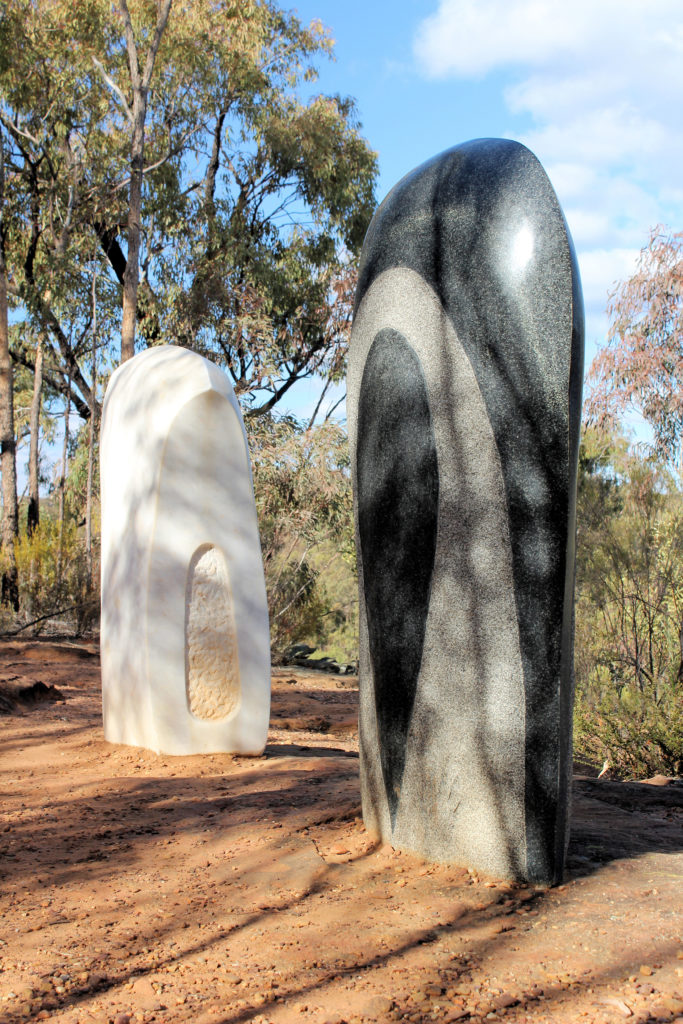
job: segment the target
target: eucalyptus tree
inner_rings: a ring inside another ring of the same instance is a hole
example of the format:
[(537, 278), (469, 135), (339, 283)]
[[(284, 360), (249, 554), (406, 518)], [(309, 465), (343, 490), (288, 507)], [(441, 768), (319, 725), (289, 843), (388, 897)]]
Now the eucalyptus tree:
[[(115, 365), (139, 348), (170, 341), (209, 355), (229, 372), (247, 416), (267, 416), (300, 379), (318, 376), (321, 390), (343, 375), (357, 259), (374, 206), (376, 157), (363, 137), (352, 99), (315, 92), (316, 63), (332, 54), (331, 39), (319, 23), (306, 26), (271, 0), (194, 0), (193, 4), (172, 0), (5, 0), (0, 25), (0, 122), (5, 166), (0, 303), (12, 315), (0, 321), (0, 422), (3, 437), (3, 489), (16, 493), (11, 400), (12, 363), (35, 375), (34, 410), (39, 410), (41, 390), (62, 397), (66, 430), (62, 469), (67, 463), (68, 412), (72, 407), (83, 420), (98, 420), (104, 383)], [(4, 530), (16, 531), (16, 503), (6, 500)], [(89, 436), (89, 480), (94, 479), (95, 430)]]
[(677, 466), (683, 477), (683, 231), (674, 232), (660, 226), (651, 231), (648, 243), (641, 251), (636, 270), (630, 278), (619, 284), (611, 295), (608, 307), (610, 326), (607, 346), (599, 352), (591, 367), (590, 380), (593, 386), (587, 406), (592, 421), (614, 423), (623, 412), (634, 409), (640, 412), (652, 429), (657, 454)]
[(5, 188), (4, 138), (0, 132), (0, 471), (2, 475), (2, 497), (3, 503), (0, 539), (3, 551), (4, 565), (2, 576), (2, 602), (11, 604), (14, 608), (18, 608), (17, 570), (13, 543), (18, 531), (17, 483), (16, 474), (16, 445), (14, 427), (13, 396), (13, 372), (9, 344), (9, 328), (6, 261), (5, 257), (8, 221)]
[[(123, 298), (121, 344), (121, 361), (134, 356), (140, 248), (142, 193), (144, 166), (144, 137), (148, 98), (154, 66), (159, 48), (168, 20), (172, 0), (158, 0), (156, 23), (147, 48), (144, 64), (140, 67), (140, 56), (130, 12), (126, 0), (118, 0), (115, 9), (121, 16), (126, 44), (129, 78), (132, 95), (132, 105), (128, 104), (122, 92), (114, 86), (123, 105), (132, 130), (130, 165), (130, 181), (127, 226), (128, 251), (123, 283)], [(97, 59), (93, 58), (97, 66), (102, 69), (107, 84), (111, 81)]]
[[(14, 56), (0, 61), (0, 117), (8, 140), (22, 223), (14, 238), (9, 283), (15, 307), (45, 330), (45, 376), (87, 419), (92, 406), (90, 281), (99, 272), (99, 343), (111, 367), (119, 358), (114, 346), (123, 308), (123, 355), (131, 354), (131, 310), (134, 306), (138, 346), (170, 341), (210, 354), (228, 369), (249, 412), (268, 412), (297, 380), (342, 372), (355, 261), (374, 203), (375, 156), (361, 135), (353, 103), (347, 99), (314, 95), (315, 61), (330, 54), (331, 41), (318, 23), (307, 27), (268, 0), (243, 0), (239, 5), (204, 0), (172, 6), (166, 0), (92, 1), (76, 5), (63, 0), (9, 0), (1, 45)], [(15, 357), (33, 366), (33, 354), (13, 345)], [(135, 296), (135, 261), (139, 266), (139, 290)]]

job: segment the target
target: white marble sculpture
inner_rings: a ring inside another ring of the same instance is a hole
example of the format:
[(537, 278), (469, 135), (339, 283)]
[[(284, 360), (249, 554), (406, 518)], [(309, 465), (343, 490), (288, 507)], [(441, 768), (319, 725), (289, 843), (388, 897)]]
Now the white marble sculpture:
[(102, 598), (101, 643), (104, 733), (107, 740), (179, 755), (213, 752), (261, 754), (266, 741), (270, 707), (270, 666), (267, 603), (248, 451), (241, 414), (228, 377), (211, 362), (188, 350), (166, 345), (147, 350), (121, 366), (112, 376), (105, 398), (101, 437), (102, 531)]

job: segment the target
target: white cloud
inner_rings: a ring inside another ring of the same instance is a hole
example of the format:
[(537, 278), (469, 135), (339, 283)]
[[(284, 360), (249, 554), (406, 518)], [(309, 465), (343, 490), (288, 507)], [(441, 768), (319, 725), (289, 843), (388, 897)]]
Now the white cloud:
[(575, 0), (571, 5), (562, 0), (441, 0), (437, 12), (423, 21), (418, 31), (415, 46), (417, 56), (428, 74), (437, 77), (454, 73), (463, 76), (482, 74), (503, 66), (543, 67), (560, 62), (570, 65), (589, 66), (597, 49), (612, 63), (622, 63), (637, 53), (643, 56), (655, 52), (681, 76), (680, 62), (683, 55), (680, 0)]
[(587, 371), (598, 349), (606, 341), (609, 325), (606, 310), (608, 298), (618, 284), (632, 275), (636, 268), (640, 249), (618, 248), (595, 249), (578, 251), (578, 258), (586, 315), (586, 342), (585, 367)]
[(596, 249), (583, 253), (580, 259), (580, 272), (582, 277), (585, 303), (587, 312), (594, 315), (601, 315), (605, 312), (608, 295), (613, 292), (617, 284), (632, 275), (635, 271), (640, 249)]
[(610, 287), (633, 271), (636, 252), (646, 243), (650, 227), (661, 221), (679, 229), (683, 224), (681, 97), (683, 93), (683, 5), (677, 0), (547, 0), (441, 0), (435, 13), (422, 22), (415, 41), (415, 55), (423, 75), (432, 78), (480, 78), (495, 71), (503, 75), (503, 97), (510, 115), (527, 117), (534, 126), (520, 138), (539, 157), (556, 189), (574, 237), (582, 270), (587, 310), (597, 318), (605, 306)]

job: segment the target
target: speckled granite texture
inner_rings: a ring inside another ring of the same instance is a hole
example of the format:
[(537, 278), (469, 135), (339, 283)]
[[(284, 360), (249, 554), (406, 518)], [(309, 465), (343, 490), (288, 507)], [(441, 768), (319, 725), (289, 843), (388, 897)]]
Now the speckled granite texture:
[(364, 244), (350, 352), (348, 401), (361, 591), (361, 782), (365, 823), (395, 845), (437, 860), (464, 863), (500, 876), (548, 883), (561, 878), (567, 839), (573, 685), (573, 597), (576, 476), (583, 354), (583, 307), (575, 255), (559, 205), (543, 168), (525, 147), (506, 140), (484, 139), (453, 148), (412, 172), (393, 189), (374, 217)]

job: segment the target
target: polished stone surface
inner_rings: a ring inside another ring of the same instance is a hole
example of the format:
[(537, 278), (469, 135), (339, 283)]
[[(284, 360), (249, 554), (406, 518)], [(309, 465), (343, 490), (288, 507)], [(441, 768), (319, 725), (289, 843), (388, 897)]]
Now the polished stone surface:
[(505, 140), (479, 140), (450, 149), (405, 177), (379, 207), (364, 244), (350, 352), (348, 413), (354, 477), (361, 592), (361, 763), (364, 819), (386, 839), (437, 860), (466, 863), (503, 876), (550, 882), (561, 876), (567, 833), (573, 687), (572, 627), (576, 475), (583, 355), (583, 309), (575, 257), (559, 204), (542, 166), (524, 146)]
[(101, 640), (104, 738), (174, 755), (208, 752), (261, 753), (266, 741), (270, 706), (270, 663), (268, 613), (249, 458), (240, 410), (227, 376), (208, 360), (185, 349), (167, 346), (151, 348), (122, 365), (112, 376), (105, 398), (101, 439), (102, 529), (102, 603)]
[(365, 570), (365, 598), (368, 611), (369, 644), (374, 671), (380, 757), (391, 817), (394, 821), (405, 763), (406, 742), (422, 657), (437, 537), (438, 491), (437, 455), (425, 381), (417, 355), (400, 333), (387, 329), (376, 334), (365, 362), (360, 394), (358, 432), (364, 443), (358, 447), (358, 525)]

